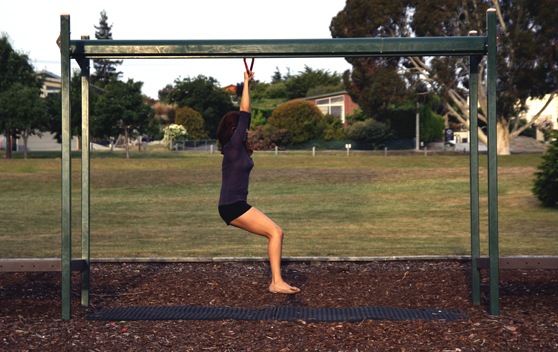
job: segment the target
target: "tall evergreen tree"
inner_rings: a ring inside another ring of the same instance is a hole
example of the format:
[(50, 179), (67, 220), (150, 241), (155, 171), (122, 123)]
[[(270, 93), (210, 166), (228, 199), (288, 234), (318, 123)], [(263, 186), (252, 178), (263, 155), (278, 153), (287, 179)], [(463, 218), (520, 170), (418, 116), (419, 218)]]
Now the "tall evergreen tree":
[[(97, 85), (103, 87), (111, 81), (118, 79), (122, 72), (117, 71), (117, 66), (122, 64), (123, 60), (94, 59), (94, 67), (96, 72), (92, 76), (92, 83)], [(112, 23), (110, 26), (107, 21), (108, 19), (105, 9), (100, 13), (101, 17), (99, 22), (99, 26), (95, 26), (96, 30), (95, 37), (98, 40), (112, 40)]]

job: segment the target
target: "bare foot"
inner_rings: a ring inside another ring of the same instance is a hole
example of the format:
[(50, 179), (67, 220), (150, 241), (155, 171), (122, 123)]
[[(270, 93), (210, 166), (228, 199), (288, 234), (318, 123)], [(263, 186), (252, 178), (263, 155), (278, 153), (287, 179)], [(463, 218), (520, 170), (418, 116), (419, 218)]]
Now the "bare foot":
[(269, 291), (272, 293), (293, 294), (300, 292), (300, 289), (289, 285), (284, 282), (283, 282), (279, 284), (274, 284), (272, 283), (269, 287)]

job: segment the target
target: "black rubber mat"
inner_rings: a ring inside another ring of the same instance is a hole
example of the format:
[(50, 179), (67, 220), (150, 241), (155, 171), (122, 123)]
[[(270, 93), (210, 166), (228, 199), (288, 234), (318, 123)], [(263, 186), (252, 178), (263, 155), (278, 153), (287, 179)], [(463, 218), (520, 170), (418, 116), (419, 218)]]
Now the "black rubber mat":
[(165, 307), (127, 307), (103, 309), (87, 316), (87, 319), (92, 320), (129, 321), (134, 320), (225, 320), (229, 319), (257, 321), (258, 320), (274, 320), (274, 317), (276, 308), (271, 308), (255, 310), (239, 308), (221, 307), (172, 306)]
[(256, 321), (262, 320), (267, 321), (295, 321), (300, 320), (322, 322), (338, 322), (345, 321), (350, 322), (361, 321), (365, 319), (378, 320), (392, 320), (396, 321), (407, 320), (439, 320), (452, 321), (466, 319), (459, 310), (436, 309), (432, 308), (418, 309), (408, 309), (380, 307), (334, 308), (322, 308), (318, 309), (289, 307), (277, 307), (254, 310), (242, 308), (218, 307), (172, 306), (166, 307), (127, 307), (103, 309), (87, 316), (88, 320), (118, 321), (145, 320), (226, 320), (230, 319)]

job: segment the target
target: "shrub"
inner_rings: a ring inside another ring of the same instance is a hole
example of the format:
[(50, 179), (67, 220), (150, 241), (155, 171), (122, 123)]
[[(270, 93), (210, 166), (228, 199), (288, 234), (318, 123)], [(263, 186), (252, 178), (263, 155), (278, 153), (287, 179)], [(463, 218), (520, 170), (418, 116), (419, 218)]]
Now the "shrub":
[(184, 126), (188, 133), (189, 139), (207, 139), (208, 137), (207, 133), (204, 129), (204, 121), (202, 115), (198, 112), (188, 107), (183, 107), (176, 110), (175, 117), (175, 123), (178, 125)]
[[(416, 110), (415, 103), (407, 101), (407, 102), (397, 107), (391, 106), (386, 112), (386, 116), (398, 139), (416, 139)], [(435, 104), (435, 100), (431, 105), (425, 104), (420, 104), (420, 124), (419, 126), (420, 140), (426, 143), (436, 141), (443, 137), (445, 125), (445, 121), (443, 117), (433, 112), (431, 106)]]
[(168, 141), (167, 137), (168, 137), (170, 131), (171, 140), (175, 141), (182, 140), (186, 139), (188, 134), (186, 130), (182, 125), (172, 124), (165, 128), (163, 143), (167, 143)]
[(548, 207), (558, 208), (558, 129), (550, 132), (551, 137), (556, 138), (555, 140), (551, 142), (546, 154), (542, 156), (544, 162), (536, 168), (540, 171), (535, 172), (535, 177), (533, 191), (534, 195), (541, 201), (543, 206)]
[(337, 140), (341, 140), (345, 138), (345, 134), (343, 128), (340, 118), (330, 114), (326, 114), (318, 123), (316, 129), (316, 139), (327, 141)]
[(372, 118), (371, 117), (365, 114), (363, 110), (359, 108), (355, 108), (352, 114), (347, 114), (345, 115), (345, 119), (346, 123), (351, 124), (352, 124), (359, 121), (364, 121), (370, 118)]
[(287, 99), (288, 95), (287, 94), (287, 89), (284, 83), (280, 82), (281, 83), (276, 83), (269, 86), (266, 91), (265, 93), (265, 97), (271, 99)]
[(281, 129), (288, 129), (291, 143), (295, 144), (299, 144), (319, 136), (319, 132), (317, 133), (317, 126), (319, 122), (323, 117), (321, 112), (316, 105), (308, 101), (300, 100), (295, 100), (284, 103), (274, 110), (271, 117), (268, 120), (268, 124)]
[(271, 125), (266, 125), (264, 126), (259, 126), (254, 129), (248, 132), (248, 142), (252, 149), (257, 150), (267, 150), (275, 148), (276, 145), (280, 147), (286, 145), (288, 142), (288, 131), (285, 129), (280, 129)]
[(266, 119), (262, 111), (260, 110), (255, 110), (254, 108), (252, 115), (250, 127), (250, 129), (254, 129), (258, 126), (264, 125), (266, 123)]
[(345, 128), (345, 135), (351, 140), (366, 143), (374, 149), (380, 149), (385, 147), (385, 143), (393, 139), (393, 134), (390, 128), (385, 124), (372, 119), (366, 119), (368, 120), (356, 122), (352, 125)]

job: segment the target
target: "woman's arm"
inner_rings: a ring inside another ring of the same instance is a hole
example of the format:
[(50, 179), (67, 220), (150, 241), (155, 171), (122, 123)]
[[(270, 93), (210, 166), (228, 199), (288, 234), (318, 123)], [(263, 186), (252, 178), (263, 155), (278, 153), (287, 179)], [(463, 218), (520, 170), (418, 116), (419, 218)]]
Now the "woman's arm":
[(255, 73), (253, 72), (244, 72), (244, 85), (241, 102), (240, 107), (240, 111), (244, 111), (250, 113), (251, 111), (251, 105), (249, 91), (249, 83), (253, 77)]

